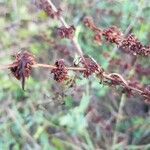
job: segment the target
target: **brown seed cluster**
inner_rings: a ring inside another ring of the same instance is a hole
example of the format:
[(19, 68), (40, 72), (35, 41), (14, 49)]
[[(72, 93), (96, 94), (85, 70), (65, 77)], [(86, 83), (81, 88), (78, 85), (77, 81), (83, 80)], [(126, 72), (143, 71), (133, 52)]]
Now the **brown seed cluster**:
[(62, 82), (66, 80), (67, 78), (68, 80), (68, 71), (66, 67), (63, 59), (59, 59), (61, 60), (57, 60), (55, 64), (55, 65), (57, 68), (52, 69), (51, 72), (52, 73), (54, 74), (54, 80), (56, 80), (58, 82)]
[(150, 46), (145, 46), (132, 34), (130, 34), (126, 37), (125, 38), (123, 34), (117, 27), (113, 26), (103, 30), (97, 27), (96, 26), (93, 21), (91, 17), (85, 17), (84, 21), (83, 21), (85, 26), (89, 28), (93, 31), (95, 35), (94, 36), (94, 41), (97, 41), (98, 44), (101, 44), (102, 42), (102, 36), (104, 36), (106, 40), (107, 41), (113, 43), (114, 43), (122, 50), (127, 53), (129, 53), (133, 55), (150, 56)]
[(57, 12), (53, 10), (51, 5), (49, 4), (47, 0), (35, 0), (36, 5), (41, 9), (45, 11), (46, 14), (52, 18), (58, 18), (60, 15), (62, 10), (60, 9), (57, 10)]
[(25, 78), (27, 78), (31, 75), (32, 65), (36, 64), (35, 63), (35, 59), (33, 55), (28, 52), (24, 51), (25, 52), (21, 52), (16, 55), (16, 60), (11, 64), (15, 66), (14, 67), (10, 67), (11, 72), (16, 78), (17, 79), (22, 81), (22, 88), (24, 89), (25, 82)]
[(93, 58), (89, 57), (90, 56), (86, 56), (84, 57), (84, 61), (82, 61), (82, 63), (85, 69), (86, 67), (86, 69), (87, 70), (83, 71), (84, 77), (88, 78), (88, 77), (94, 73), (99, 72), (100, 71), (100, 67)]
[(107, 29), (104, 29), (103, 34), (104, 38), (105, 36), (106, 41), (110, 41), (109, 42), (117, 44), (117, 45), (121, 43), (119, 42), (121, 42), (123, 38), (123, 34), (122, 33), (116, 26), (113, 26)]
[(64, 26), (61, 27), (57, 29), (57, 32), (58, 36), (62, 37), (60, 38), (65, 38), (72, 39), (74, 37), (75, 31), (75, 27), (73, 25), (67, 28)]
[(132, 34), (128, 35), (127, 37), (123, 39), (121, 43), (119, 45), (120, 48), (124, 51), (128, 53), (130, 53), (134, 55), (138, 55), (136, 54), (146, 56), (150, 55), (150, 48), (142, 45), (140, 41)]

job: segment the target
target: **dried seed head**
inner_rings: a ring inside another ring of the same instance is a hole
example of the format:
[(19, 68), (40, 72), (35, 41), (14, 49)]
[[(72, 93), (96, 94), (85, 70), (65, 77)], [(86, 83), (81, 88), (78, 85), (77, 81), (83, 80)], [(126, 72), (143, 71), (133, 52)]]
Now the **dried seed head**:
[(84, 57), (84, 61), (81, 61), (82, 65), (83, 63), (84, 68), (87, 68), (85, 69), (87, 70), (83, 71), (84, 77), (88, 78), (88, 77), (94, 73), (98, 72), (98, 73), (103, 70), (101, 68), (94, 59), (89, 56), (85, 55)]
[(72, 39), (74, 37), (75, 31), (75, 27), (73, 25), (71, 26), (68, 28), (67, 28), (63, 26), (57, 29), (57, 32), (58, 36), (62, 37), (60, 38), (65, 38)]
[(114, 43), (118, 44), (122, 41), (123, 35), (119, 29), (115, 26), (113, 26), (107, 29), (104, 29), (103, 34), (104, 35), (106, 40), (112, 43)]
[(11, 64), (14, 65), (15, 65), (15, 67), (11, 67), (10, 69), (12, 74), (17, 78), (15, 79), (22, 80), (22, 88), (24, 89), (25, 82), (25, 78), (27, 78), (31, 75), (32, 65), (36, 64), (35, 63), (35, 59), (33, 55), (26, 51), (22, 52), (21, 52), (16, 55), (16, 60)]
[(57, 68), (52, 69), (51, 73), (55, 74), (54, 75), (54, 80), (56, 80), (58, 82), (62, 82), (67, 79), (68, 79), (68, 71), (66, 67), (63, 59), (58, 60), (56, 61), (55, 65)]
[(127, 53), (130, 53), (134, 55), (150, 56), (150, 47), (148, 46), (143, 46), (141, 42), (132, 34), (131, 33), (128, 37), (123, 39), (119, 46), (121, 49)]

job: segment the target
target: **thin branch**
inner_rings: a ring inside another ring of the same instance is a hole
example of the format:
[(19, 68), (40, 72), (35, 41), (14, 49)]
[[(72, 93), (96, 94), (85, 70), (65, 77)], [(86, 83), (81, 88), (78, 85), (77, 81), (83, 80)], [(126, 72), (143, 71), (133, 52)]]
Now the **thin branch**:
[[(43, 68), (56, 69), (57, 67), (53, 65), (43, 64), (38, 64), (38, 63), (32, 66), (34, 68), (42, 67)], [(80, 71), (85, 71), (86, 69), (87, 68), (79, 67), (67, 67), (67, 70)]]
[[(104, 82), (107, 81), (112, 82), (112, 83), (117, 81), (117, 84), (113, 85), (116, 86), (118, 85), (126, 89), (131, 90), (135, 92), (140, 95), (143, 95), (144, 91), (143, 89), (139, 89), (138, 87), (131, 86), (129, 85), (127, 80), (123, 78), (123, 76), (117, 73), (106, 73), (104, 70), (102, 73), (98, 72), (96, 73), (98, 78), (103, 80)], [(58, 68), (54, 65), (44, 64), (38, 63), (34, 63), (36, 64), (32, 65), (32, 68), (39, 68), (52, 69), (56, 69)], [(82, 72), (86, 71), (88, 69), (85, 67), (66, 67), (67, 70), (71, 70), (75, 72), (77, 71)], [(17, 67), (17, 64), (13, 63), (12, 64), (4, 65), (5, 66), (0, 66), (0, 70), (9, 69), (14, 68), (12, 67)], [(150, 96), (149, 95), (145, 95), (143, 96), (149, 100), (150, 98)], [(100, 73), (100, 75), (98, 74)]]

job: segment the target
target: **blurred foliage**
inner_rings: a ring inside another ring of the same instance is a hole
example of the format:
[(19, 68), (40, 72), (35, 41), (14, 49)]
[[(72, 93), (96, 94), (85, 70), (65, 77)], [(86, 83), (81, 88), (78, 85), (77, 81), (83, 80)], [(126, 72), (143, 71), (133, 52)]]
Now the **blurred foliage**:
[[(0, 150), (11, 149), (17, 150), (22, 149), (64, 150), (68, 149), (82, 149), (93, 150), (102, 148), (110, 150), (115, 123), (114, 118), (118, 110), (120, 98), (120, 93), (115, 90), (110, 90), (107, 86), (100, 84), (93, 76), (88, 80), (77, 75), (72, 77), (75, 81), (71, 79), (69, 85), (61, 85), (52, 80), (52, 77), (49, 71), (42, 69), (34, 69), (31, 77), (27, 81), (26, 90), (22, 91), (21, 87), (18, 81), (12, 77), (9, 70), (0, 70), (0, 136)], [(88, 15), (93, 17), (97, 26), (104, 28), (114, 25), (120, 28), (123, 32), (127, 32), (128, 27), (132, 27), (129, 32), (133, 32), (144, 44), (150, 43), (150, 4), (149, 0), (75, 0), (53, 0), (53, 2), (60, 6), (63, 10), (63, 16), (70, 25), (74, 24), (76, 28), (76, 35), (85, 54), (90, 55), (109, 72), (109, 58), (104, 58), (104, 53), (109, 54), (111, 58), (120, 58), (126, 62), (131, 62), (132, 58), (118, 50), (115, 50), (115, 46), (107, 43), (100, 46), (93, 42), (93, 35), (83, 24), (83, 18)], [(56, 28), (60, 25), (57, 20), (53, 20), (47, 17), (46, 14), (35, 7), (30, 0), (0, 0), (0, 64), (4, 65), (12, 62), (12, 55), (21, 50), (28, 50), (32, 52), (40, 63), (46, 63), (53, 64), (58, 58), (65, 58), (67, 63), (71, 65), (72, 61), (75, 59), (76, 55), (69, 40), (60, 40), (56, 35)], [(148, 106), (141, 102), (142, 97), (129, 98), (126, 108), (124, 108), (125, 114), (124, 118), (117, 128), (120, 138), (123, 142), (116, 148), (120, 150), (124, 149), (125, 144), (127, 146), (142, 145), (146, 145), (141, 150), (150, 149), (147, 145), (150, 143), (150, 120), (149, 116)], [(43, 40), (43, 36), (54, 42), (58, 45), (66, 45), (71, 55), (67, 56), (55, 48), (55, 44)], [(138, 62), (145, 67), (150, 67), (150, 59), (138, 58)], [(150, 78), (144, 76), (140, 77), (136, 76), (144, 84), (150, 84)], [(113, 72), (122, 73), (118, 65)], [(130, 148), (137, 150), (136, 148)]]

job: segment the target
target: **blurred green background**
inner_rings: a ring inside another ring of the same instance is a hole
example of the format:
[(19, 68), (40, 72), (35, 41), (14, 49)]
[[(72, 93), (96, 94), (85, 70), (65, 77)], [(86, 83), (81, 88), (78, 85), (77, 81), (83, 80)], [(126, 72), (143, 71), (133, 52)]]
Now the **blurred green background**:
[[(105, 149), (110, 150), (112, 142), (115, 125), (115, 118), (118, 111), (121, 89), (111, 89), (107, 86), (100, 84), (98, 80), (93, 77), (86, 79), (79, 75), (74, 75), (71, 71), (70, 76), (70, 80), (62, 85), (55, 82), (49, 70), (41, 69), (34, 69), (30, 78), (26, 81), (26, 91), (22, 90), (19, 82), (12, 75), (8, 69), (0, 70), (0, 150), (18, 150), (22, 149), (27, 150), (34, 149), (53, 150), (64, 150), (69, 149), (82, 150), (94, 150)], [(110, 64), (109, 60), (121, 60), (124, 64), (131, 63), (133, 57), (116, 49), (115, 45), (106, 43), (100, 46), (93, 42), (93, 33), (83, 25), (83, 18), (86, 16), (92, 16), (97, 26), (104, 28), (114, 25), (120, 28), (125, 34), (134, 33), (140, 40), (144, 44), (150, 44), (150, 0), (69, 0), (53, 0), (56, 6), (62, 8), (63, 12), (62, 14), (68, 23), (76, 27), (76, 36), (85, 54), (92, 56), (97, 62), (101, 64), (106, 71), (111, 72), (124, 73), (122, 66)], [(20, 50), (27, 50), (31, 52), (36, 56), (36, 60), (40, 63), (54, 64), (57, 59), (64, 58), (70, 67), (76, 58), (75, 49), (70, 41), (66, 39), (60, 40), (56, 34), (56, 30), (60, 25), (59, 21), (49, 18), (44, 12), (40, 10), (29, 0), (0, 0), (0, 66), (11, 63), (13, 59), (13, 55)], [(150, 122), (148, 106), (141, 101), (142, 97), (136, 96), (127, 99), (124, 109), (124, 117), (117, 127), (119, 144), (115, 148), (121, 150), (128, 149), (132, 149), (139, 150), (150, 149)], [(144, 85), (150, 85), (150, 76), (134, 74), (133, 78), (140, 81)], [(148, 68), (150, 67), (150, 59), (139, 57), (136, 63)], [(131, 70), (126, 70), (127, 75)], [(143, 144), (143, 147), (138, 146)]]

